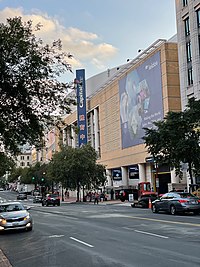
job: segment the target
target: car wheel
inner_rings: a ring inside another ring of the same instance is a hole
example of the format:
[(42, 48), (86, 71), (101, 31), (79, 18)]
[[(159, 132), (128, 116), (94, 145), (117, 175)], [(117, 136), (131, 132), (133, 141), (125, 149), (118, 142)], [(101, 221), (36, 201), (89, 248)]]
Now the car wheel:
[(199, 210), (195, 210), (194, 212), (193, 210), (194, 215), (198, 215), (200, 212)]
[(135, 203), (132, 203), (131, 206), (133, 209), (135, 207)]
[(155, 204), (153, 204), (152, 207), (152, 212), (154, 213), (158, 213), (158, 211)]
[(60, 206), (60, 203), (58, 203), (58, 206)]
[(32, 231), (33, 228), (31, 227), (33, 226), (29, 227), (25, 230), (28, 231)]
[(176, 213), (176, 209), (174, 205), (170, 206), (170, 213), (171, 215), (175, 215)]

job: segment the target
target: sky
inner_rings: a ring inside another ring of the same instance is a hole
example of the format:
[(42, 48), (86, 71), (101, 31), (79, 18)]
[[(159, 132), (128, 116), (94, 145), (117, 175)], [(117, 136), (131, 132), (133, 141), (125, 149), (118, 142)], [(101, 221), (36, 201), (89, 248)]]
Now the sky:
[(44, 42), (49, 44), (58, 39), (62, 39), (63, 50), (73, 55), (73, 59), (69, 61), (72, 67), (74, 73), (66, 73), (66, 82), (72, 81), (75, 77), (75, 73), (77, 69), (85, 69), (86, 79), (111, 68), (119, 66), (127, 62), (127, 59), (133, 59), (138, 56), (138, 49), (142, 50), (147, 48), (158, 39), (169, 39), (176, 34), (175, 0), (0, 0), (0, 22), (5, 23), (7, 18), (19, 16), (25, 21), (32, 20), (34, 24), (41, 23), (43, 26), (38, 35)]

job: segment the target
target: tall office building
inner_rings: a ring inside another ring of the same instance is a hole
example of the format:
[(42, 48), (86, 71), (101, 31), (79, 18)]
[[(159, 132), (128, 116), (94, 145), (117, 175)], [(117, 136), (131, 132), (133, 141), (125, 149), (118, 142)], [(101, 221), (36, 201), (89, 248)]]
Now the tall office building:
[(179, 60), (180, 80), (181, 99), (182, 105), (182, 109), (184, 110), (189, 98), (194, 97), (197, 99), (200, 99), (200, 0), (176, 0), (176, 9), (177, 29), (178, 51)]

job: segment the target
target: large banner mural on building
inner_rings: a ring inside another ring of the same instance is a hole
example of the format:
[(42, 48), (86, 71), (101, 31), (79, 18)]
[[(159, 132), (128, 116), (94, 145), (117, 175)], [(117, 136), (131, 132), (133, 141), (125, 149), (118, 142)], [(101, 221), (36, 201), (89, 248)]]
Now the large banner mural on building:
[(140, 66), (131, 72), (127, 74), (124, 78), (119, 81), (120, 110), (121, 131), (122, 135), (122, 148), (126, 148), (143, 143), (142, 137), (144, 136), (144, 132), (143, 128), (151, 128), (153, 125), (153, 121), (163, 120), (162, 86), (161, 75), (160, 52), (158, 52), (147, 60)]

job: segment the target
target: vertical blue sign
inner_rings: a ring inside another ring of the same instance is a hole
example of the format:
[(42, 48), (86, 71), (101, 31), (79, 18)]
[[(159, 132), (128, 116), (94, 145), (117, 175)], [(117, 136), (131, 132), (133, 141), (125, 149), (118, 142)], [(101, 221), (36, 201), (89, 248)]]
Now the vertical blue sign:
[(81, 70), (76, 70), (76, 76), (77, 94), (77, 106), (78, 126), (79, 132), (78, 137), (79, 147), (80, 147), (85, 144), (87, 144), (87, 122), (86, 103), (86, 96), (85, 77), (85, 70), (83, 69), (79, 69)]

